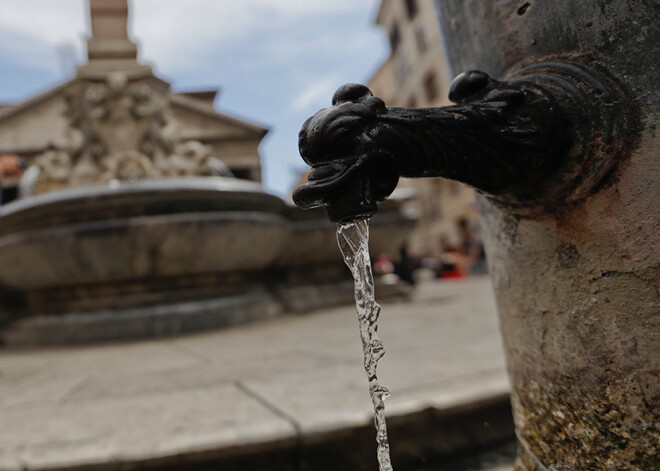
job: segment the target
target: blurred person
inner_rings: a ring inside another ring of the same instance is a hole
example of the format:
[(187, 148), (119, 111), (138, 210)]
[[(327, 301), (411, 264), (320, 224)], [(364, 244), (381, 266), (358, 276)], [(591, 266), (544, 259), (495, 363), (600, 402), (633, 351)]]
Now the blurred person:
[(463, 266), (466, 271), (471, 274), (479, 274), (486, 273), (487, 269), (484, 246), (477, 234), (477, 231), (470, 227), (468, 219), (463, 216), (457, 220), (457, 227), (460, 239), (459, 252), (462, 256), (459, 263)]
[(9, 181), (19, 181), (22, 175), (26, 165), (25, 161), (16, 155), (10, 154), (0, 154), (0, 182), (1, 186), (0, 197), (0, 205), (8, 203), (12, 201), (18, 197), (18, 189), (16, 185), (10, 186), (5, 184)]
[(460, 269), (461, 253), (461, 248), (458, 246), (451, 243), (449, 236), (445, 233), (441, 233), (438, 239), (440, 250), (440, 255), (435, 262), (435, 273), (437, 278), (460, 278), (465, 276), (465, 273)]
[(412, 261), (410, 256), (408, 252), (407, 245), (405, 244), (400, 247), (400, 259), (398, 263), (394, 263), (394, 273), (403, 281), (410, 285), (415, 285), (414, 270)]
[(380, 253), (376, 258), (374, 262), (374, 272), (381, 275), (391, 274), (394, 273), (394, 265), (388, 255), (384, 253)]

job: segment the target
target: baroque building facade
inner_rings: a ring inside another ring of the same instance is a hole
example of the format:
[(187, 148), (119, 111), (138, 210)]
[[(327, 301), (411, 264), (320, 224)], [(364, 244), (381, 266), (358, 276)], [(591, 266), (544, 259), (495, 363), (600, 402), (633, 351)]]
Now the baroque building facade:
[[(61, 85), (24, 102), (0, 107), (0, 155), (12, 155), (20, 158), (26, 167), (32, 168), (29, 193), (41, 193), (64, 188), (120, 180), (180, 176), (221, 175), (230, 173), (239, 178), (261, 181), (261, 168), (258, 147), (268, 129), (218, 112), (213, 107), (216, 91), (172, 94), (168, 83), (154, 75), (150, 66), (138, 62), (136, 44), (129, 39), (127, 25), (129, 11), (127, 0), (90, 0), (92, 36), (88, 43), (88, 63), (79, 68), (75, 77)], [(20, 184), (15, 177), (0, 178), (0, 187), (11, 188)]]
[[(450, 104), (447, 97), (451, 78), (447, 65), (436, 4), (430, 0), (381, 0), (375, 23), (387, 31), (390, 47), (390, 55), (369, 81), (368, 85), (375, 95), (381, 97), (388, 106), (431, 107)], [(460, 242), (460, 237), (458, 221), (467, 220), (472, 227), (477, 226), (477, 216), (474, 204), (474, 191), (460, 183), (439, 178), (433, 179), (402, 179), (400, 186), (413, 187), (419, 196), (412, 205), (419, 219), (418, 226), (409, 239), (409, 248), (413, 254), (439, 255), (444, 242), (454, 245)]]

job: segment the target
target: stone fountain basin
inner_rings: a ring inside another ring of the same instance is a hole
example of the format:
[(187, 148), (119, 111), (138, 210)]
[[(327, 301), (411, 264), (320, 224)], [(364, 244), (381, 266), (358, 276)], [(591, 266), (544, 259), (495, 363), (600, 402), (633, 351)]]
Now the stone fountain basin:
[[(337, 249), (335, 225), (329, 222), (323, 209), (305, 212), (262, 190), (260, 184), (234, 179), (204, 177), (151, 180), (69, 189), (20, 200), (0, 208), (0, 344), (19, 346), (81, 343), (163, 336), (223, 327), (352, 301), (352, 281)], [(388, 249), (395, 254), (415, 222), (399, 206), (407, 199), (391, 199), (372, 221), (372, 255)], [(410, 291), (398, 284), (379, 286), (379, 296), (406, 296)]]
[(283, 251), (290, 231), (283, 213), (287, 206), (279, 197), (263, 192), (259, 184), (232, 179), (203, 177), (199, 178), (161, 179), (71, 189), (27, 198), (5, 206), (0, 211), (0, 285), (10, 289), (25, 291), (141, 279), (168, 278), (201, 274), (253, 271), (266, 267)]

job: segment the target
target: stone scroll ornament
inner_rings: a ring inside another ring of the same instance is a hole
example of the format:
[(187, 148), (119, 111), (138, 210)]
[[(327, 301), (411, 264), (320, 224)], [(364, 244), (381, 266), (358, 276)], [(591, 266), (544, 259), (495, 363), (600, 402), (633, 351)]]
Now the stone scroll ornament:
[[(586, 69), (560, 63), (531, 67), (518, 80), (498, 81), (481, 72), (472, 71), (461, 74), (452, 82), (449, 97), (457, 105), (432, 108), (388, 107), (364, 85), (348, 84), (337, 89), (331, 106), (318, 112), (304, 123), (299, 136), (299, 147), (302, 158), (312, 167), (307, 182), (293, 192), (294, 203), (304, 208), (325, 205), (331, 220), (336, 222), (372, 216), (376, 211), (376, 203), (391, 195), (400, 177), (443, 177), (463, 182), (499, 202), (512, 206), (551, 205), (570, 200), (577, 193), (574, 175), (579, 173), (581, 165), (594, 167), (591, 171), (601, 174), (607, 171), (607, 164), (589, 161), (596, 150), (580, 145), (580, 135), (590, 133), (584, 126), (601, 126), (597, 116), (587, 116), (593, 107), (590, 93), (583, 91), (595, 88), (594, 80)], [(564, 162), (570, 148), (574, 156), (569, 169)], [(612, 91), (598, 82), (602, 90), (597, 97), (608, 96)], [(585, 83), (582, 87), (565, 86), (570, 77), (572, 83)]]

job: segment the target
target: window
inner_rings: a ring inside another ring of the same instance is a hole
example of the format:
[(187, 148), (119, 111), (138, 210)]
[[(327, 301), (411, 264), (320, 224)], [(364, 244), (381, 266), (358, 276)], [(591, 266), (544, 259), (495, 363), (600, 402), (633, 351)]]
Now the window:
[(390, 45), (392, 53), (394, 53), (397, 49), (400, 42), (400, 33), (399, 28), (397, 23), (394, 23), (390, 31), (389, 37)]
[(424, 81), (424, 88), (427, 101), (432, 102), (438, 95), (438, 89), (436, 81), (436, 76), (432, 71), (426, 74)]
[(406, 11), (409, 19), (410, 19), (414, 18), (418, 10), (416, 0), (407, 0), (405, 1)]
[(427, 47), (426, 39), (424, 33), (423, 29), (421, 27), (417, 27), (416, 30), (416, 38), (418, 49), (422, 54), (426, 51)]

